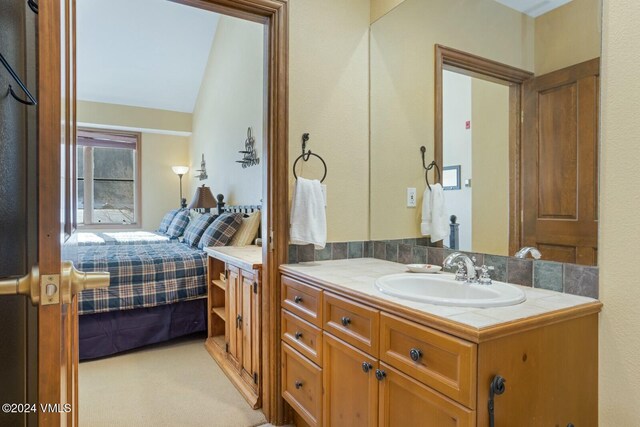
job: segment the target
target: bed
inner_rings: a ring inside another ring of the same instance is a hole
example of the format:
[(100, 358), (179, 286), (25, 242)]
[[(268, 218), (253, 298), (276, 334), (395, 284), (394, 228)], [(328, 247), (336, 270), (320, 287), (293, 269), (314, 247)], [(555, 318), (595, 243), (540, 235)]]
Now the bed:
[(156, 232), (140, 231), (117, 231), (113, 232), (77, 232), (77, 242), (78, 246), (91, 246), (114, 245), (134, 245), (145, 244), (172, 243), (178, 240), (170, 238), (164, 234)]
[[(80, 271), (109, 271), (111, 275), (110, 286), (105, 289), (83, 291), (78, 296), (80, 360), (84, 360), (102, 357), (206, 330), (207, 326), (207, 256), (205, 252), (174, 240), (162, 241), (147, 235), (136, 239), (123, 233), (94, 233), (101, 239), (92, 245), (86, 238), (84, 244), (79, 245), (76, 266)], [(224, 212), (242, 213), (247, 214), (259, 210), (260, 206), (229, 206), (224, 208)], [(110, 234), (121, 234), (117, 240)]]

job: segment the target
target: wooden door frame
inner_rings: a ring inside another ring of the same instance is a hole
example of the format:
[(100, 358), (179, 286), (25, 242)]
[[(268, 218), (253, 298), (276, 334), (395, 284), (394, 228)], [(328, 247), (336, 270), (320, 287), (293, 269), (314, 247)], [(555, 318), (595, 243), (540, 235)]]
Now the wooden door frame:
[(435, 90), (434, 157), (437, 164), (442, 168), (443, 164), (443, 72), (447, 70), (500, 84), (509, 86), (509, 254), (513, 254), (520, 248), (522, 228), (521, 223), (521, 198), (522, 194), (521, 169), (522, 118), (523, 106), (523, 85), (525, 81), (534, 77), (533, 73), (514, 67), (455, 49), (435, 44)]
[[(280, 287), (279, 266), (288, 260), (288, 65), (289, 9), (288, 0), (172, 0), (179, 3), (263, 24), (265, 29), (265, 127), (263, 195), (265, 199), (262, 211), (263, 231), (263, 280), (262, 318), (263, 410), (268, 421), (277, 424), (284, 423), (285, 407), (280, 390), (280, 326), (279, 317)], [(59, 219), (62, 187), (59, 174), (62, 158), (60, 152), (63, 106), (61, 95), (61, 52), (63, 40), (61, 33), (61, 0), (48, 0), (40, 3), (38, 64), (39, 106), (38, 110), (39, 130), (39, 158), (48, 160), (39, 162), (39, 267), (42, 274), (60, 274), (60, 238), (65, 226)], [(60, 402), (60, 392), (65, 386), (59, 374), (63, 355), (38, 353), (38, 375), (41, 380), (38, 392), (38, 401), (44, 403)], [(54, 348), (60, 345), (65, 333), (60, 324), (63, 305), (39, 306), (39, 343), (46, 343), (40, 348)], [(59, 414), (38, 412), (39, 425), (60, 425)]]

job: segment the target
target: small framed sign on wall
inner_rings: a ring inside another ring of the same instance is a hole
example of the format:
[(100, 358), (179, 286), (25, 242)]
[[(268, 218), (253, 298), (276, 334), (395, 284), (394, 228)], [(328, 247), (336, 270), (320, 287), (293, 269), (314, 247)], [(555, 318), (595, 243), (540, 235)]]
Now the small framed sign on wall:
[(461, 190), (461, 165), (456, 165), (454, 166), (447, 166), (443, 167), (442, 185), (444, 190)]

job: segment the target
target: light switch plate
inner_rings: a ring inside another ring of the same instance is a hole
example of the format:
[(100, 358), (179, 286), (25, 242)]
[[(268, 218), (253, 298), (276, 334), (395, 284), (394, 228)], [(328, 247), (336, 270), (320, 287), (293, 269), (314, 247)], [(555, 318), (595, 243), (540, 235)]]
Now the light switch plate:
[(407, 207), (416, 207), (416, 201), (417, 195), (416, 188), (407, 188)]

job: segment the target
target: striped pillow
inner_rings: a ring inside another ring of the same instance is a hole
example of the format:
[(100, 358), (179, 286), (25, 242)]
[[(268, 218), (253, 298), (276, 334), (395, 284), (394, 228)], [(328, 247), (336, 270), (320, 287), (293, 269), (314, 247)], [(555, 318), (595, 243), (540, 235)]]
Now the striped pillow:
[(246, 246), (251, 244), (255, 238), (259, 228), (261, 220), (261, 211), (257, 211), (242, 219), (242, 223), (239, 229), (236, 233), (231, 241), (230, 246)]
[(166, 213), (161, 221), (160, 225), (157, 231), (162, 233), (166, 233), (172, 221), (180, 210), (181, 209), (173, 209)]
[(229, 243), (238, 229), (239, 229), (242, 222), (243, 214), (239, 213), (226, 213), (218, 217), (206, 230), (202, 236), (198, 245), (198, 248), (203, 249), (204, 247), (217, 246), (224, 246)]
[(201, 237), (208, 227), (208, 226), (218, 217), (210, 214), (206, 213), (199, 216), (194, 220), (190, 220), (189, 224), (186, 228), (184, 232), (184, 242), (191, 246), (196, 247)]
[(172, 221), (166, 233), (169, 237), (174, 238), (180, 237), (183, 233), (189, 222), (189, 214), (188, 210), (180, 210), (176, 215)]

